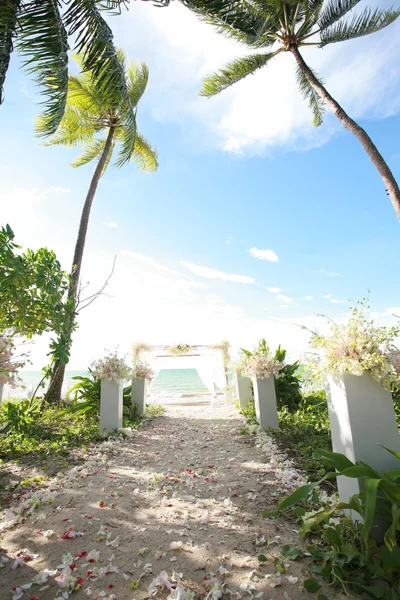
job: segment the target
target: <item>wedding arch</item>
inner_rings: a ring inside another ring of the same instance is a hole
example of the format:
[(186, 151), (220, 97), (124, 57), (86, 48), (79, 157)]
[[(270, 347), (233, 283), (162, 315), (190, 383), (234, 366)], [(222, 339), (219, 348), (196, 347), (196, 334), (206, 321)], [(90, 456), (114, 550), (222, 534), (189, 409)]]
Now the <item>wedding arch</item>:
[(227, 384), (224, 354), (218, 346), (206, 345), (197, 345), (179, 344), (174, 346), (162, 345), (157, 345), (149, 346), (141, 352), (155, 373), (156, 378), (161, 369), (196, 369), (197, 372), (203, 384), (212, 395), (216, 395), (217, 387), (221, 390), (225, 389)]

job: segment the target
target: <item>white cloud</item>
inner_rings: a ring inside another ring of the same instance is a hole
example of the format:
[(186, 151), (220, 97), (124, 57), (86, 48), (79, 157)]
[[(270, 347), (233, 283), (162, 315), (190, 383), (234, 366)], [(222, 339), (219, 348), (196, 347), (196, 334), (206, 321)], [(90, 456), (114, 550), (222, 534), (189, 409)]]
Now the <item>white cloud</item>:
[(269, 249), (261, 249), (254, 247), (249, 250), (249, 254), (254, 257), (258, 259), (267, 261), (271, 262), (275, 262), (275, 263), (279, 261), (279, 257), (278, 256), (273, 250)]
[(325, 299), (329, 299), (333, 297), (333, 295), (331, 294), (327, 294), (323, 296)]
[(282, 292), (282, 289), (278, 287), (267, 287), (266, 289), (270, 292), (274, 294), (278, 294), (278, 293)]
[(67, 193), (71, 193), (72, 190), (69, 188), (57, 186), (53, 186), (49, 189), (53, 192), (58, 193), (63, 193), (61, 194)]
[(107, 221), (109, 222), (104, 222), (104, 225), (110, 228), (118, 228), (118, 224), (114, 221)]
[(186, 261), (181, 261), (180, 264), (191, 271), (196, 275), (209, 279), (220, 279), (224, 281), (234, 282), (238, 283), (247, 284), (252, 284), (256, 283), (254, 278), (242, 275), (232, 274), (227, 273), (211, 268), (199, 265), (194, 264)]
[(340, 275), (338, 272), (325, 269), (320, 269), (313, 272), (316, 274), (322, 274), (328, 277), (336, 277)]
[(304, 299), (308, 301), (309, 301), (313, 300), (313, 296), (309, 295), (310, 296), (306, 296)]
[(346, 300), (342, 300), (333, 298), (329, 301), (334, 304), (346, 303), (348, 301)]
[(276, 299), (281, 301), (287, 304), (291, 303), (293, 300), (293, 298), (287, 296), (282, 294), (278, 294), (277, 296), (276, 294)]

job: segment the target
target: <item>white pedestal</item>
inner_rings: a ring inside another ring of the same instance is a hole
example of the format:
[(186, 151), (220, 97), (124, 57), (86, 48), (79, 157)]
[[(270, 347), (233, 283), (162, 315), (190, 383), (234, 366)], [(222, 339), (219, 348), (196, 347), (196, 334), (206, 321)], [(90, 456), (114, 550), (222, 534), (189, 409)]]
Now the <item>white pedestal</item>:
[[(400, 438), (391, 394), (384, 389), (379, 382), (375, 381), (370, 374), (366, 372), (361, 376), (357, 376), (347, 373), (337, 376), (328, 376), (328, 406), (331, 429), (333, 450), (345, 455), (353, 462), (362, 461), (379, 471), (384, 471), (393, 468), (399, 468), (399, 461), (378, 444), (379, 443), (394, 451), (400, 451)], [(352, 495), (360, 492), (360, 480), (342, 476), (337, 479), (340, 501), (347, 502)]]
[(225, 391), (225, 404), (228, 405), (233, 405), (233, 390), (229, 390)]
[(144, 378), (132, 378), (131, 395), (131, 401), (132, 407), (135, 403), (137, 406), (137, 414), (142, 417), (145, 413), (146, 402), (147, 390), (147, 380)]
[(274, 378), (272, 377), (268, 379), (258, 379), (253, 377), (252, 382), (253, 380), (255, 407), (257, 420), (262, 429), (271, 428), (278, 428), (279, 426), (277, 407)]
[(101, 380), (100, 407), (100, 432), (103, 433), (104, 431), (111, 432), (122, 428), (123, 400), (123, 386), (114, 382)]
[(6, 384), (2, 383), (0, 385), (0, 401), (1, 403), (2, 399), (4, 387), (4, 385)]
[(244, 377), (236, 373), (235, 379), (237, 395), (239, 399), (240, 409), (245, 409), (247, 406), (249, 401), (252, 399), (253, 395), (251, 387), (251, 379), (247, 377)]

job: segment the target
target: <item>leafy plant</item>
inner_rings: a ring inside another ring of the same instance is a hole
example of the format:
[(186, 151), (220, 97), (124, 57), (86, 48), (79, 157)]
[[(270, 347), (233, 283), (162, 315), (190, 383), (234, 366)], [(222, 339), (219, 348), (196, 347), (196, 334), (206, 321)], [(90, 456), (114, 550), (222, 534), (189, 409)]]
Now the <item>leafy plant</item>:
[(39, 404), (28, 399), (18, 401), (8, 401), (2, 405), (2, 419), (4, 422), (0, 429), (0, 434), (7, 434), (13, 431), (21, 433), (29, 432), (34, 426), (36, 417), (40, 410)]
[(291, 411), (295, 410), (300, 403), (302, 398), (301, 389), (301, 381), (300, 362), (298, 361), (292, 364), (285, 364), (286, 355), (286, 351), (279, 345), (275, 353), (274, 360), (283, 363), (283, 366), (279, 373), (279, 376), (275, 380), (275, 388), (278, 407), (280, 409), (286, 407)]
[(89, 368), (88, 370), (89, 374), (88, 376), (76, 376), (71, 379), (78, 382), (69, 389), (68, 394), (73, 396), (73, 405), (69, 406), (59, 413), (60, 415), (81, 413), (94, 414), (98, 415), (100, 410), (100, 394), (101, 384), (100, 380), (96, 378), (93, 371)]
[[(338, 471), (326, 473), (323, 478), (316, 482), (309, 483), (299, 488), (278, 504), (278, 510), (282, 511), (295, 505), (302, 504), (296, 511), (303, 524), (301, 532), (303, 536), (312, 536), (314, 544), (306, 548), (316, 563), (313, 573), (328, 577), (332, 582), (341, 584), (345, 589), (349, 587), (371, 598), (382, 598), (393, 600), (398, 597), (391, 585), (399, 582), (400, 570), (400, 548), (398, 544), (398, 533), (400, 529), (400, 469), (393, 469), (380, 473), (363, 462), (352, 463), (345, 455), (318, 449), (317, 455), (323, 458), (328, 465)], [(327, 479), (341, 476), (360, 479), (363, 483), (363, 492), (352, 496), (348, 502), (339, 502), (332, 506), (325, 506), (313, 512), (307, 512), (304, 504), (320, 483)], [(386, 529), (382, 544), (371, 535), (376, 522), (386, 521)], [(349, 518), (339, 512), (345, 509), (350, 509), (360, 515), (360, 521), (354, 528)], [(387, 449), (391, 454), (400, 459), (400, 454)]]

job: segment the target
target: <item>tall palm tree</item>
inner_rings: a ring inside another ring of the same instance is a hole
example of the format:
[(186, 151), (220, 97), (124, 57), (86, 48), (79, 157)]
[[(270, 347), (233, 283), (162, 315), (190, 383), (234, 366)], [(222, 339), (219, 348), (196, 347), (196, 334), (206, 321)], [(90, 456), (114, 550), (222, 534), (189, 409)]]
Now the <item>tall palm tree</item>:
[(187, 4), (205, 21), (215, 26), (218, 31), (252, 49), (256, 52), (233, 61), (214, 74), (205, 78), (200, 94), (209, 98), (217, 94), (268, 64), (272, 59), (284, 52), (290, 52), (296, 61), (298, 84), (301, 92), (308, 101), (314, 116), (314, 125), (319, 126), (322, 122), (326, 104), (340, 121), (360, 142), (381, 176), (397, 216), (400, 221), (400, 191), (399, 186), (389, 167), (366, 131), (348, 115), (342, 107), (329, 93), (320, 78), (306, 63), (300, 51), (304, 47), (312, 47), (323, 48), (329, 44), (353, 39), (379, 31), (394, 22), (400, 14), (400, 9), (375, 9), (365, 8), (360, 14), (348, 15), (360, 0), (268, 0), (188, 0)]
[[(114, 95), (103, 95), (96, 85), (96, 79), (91, 71), (75, 76), (69, 76), (67, 104), (59, 129), (49, 141), (49, 145), (61, 144), (68, 146), (83, 145), (83, 151), (71, 165), (78, 167), (93, 161), (97, 162), (82, 210), (72, 265), (69, 298), (77, 298), (79, 281), (91, 208), (99, 181), (110, 163), (115, 146), (120, 146), (115, 165), (121, 167), (131, 161), (144, 171), (154, 171), (158, 168), (157, 153), (136, 129), (136, 122), (132, 124), (130, 117), (130, 106), (134, 107), (135, 117), (138, 104), (147, 86), (149, 72), (145, 64), (138, 65), (131, 61), (127, 66), (124, 54), (120, 49), (117, 53), (119, 69), (123, 72), (129, 96), (129, 106), (124, 96), (120, 97), (118, 88), (114, 90)], [(45, 400), (51, 403), (60, 399), (66, 364), (58, 360), (54, 366), (52, 376)], [(67, 324), (66, 334), (70, 345), (75, 314), (72, 314), (71, 322)], [(47, 126), (46, 119), (41, 118), (36, 128), (39, 136)]]

